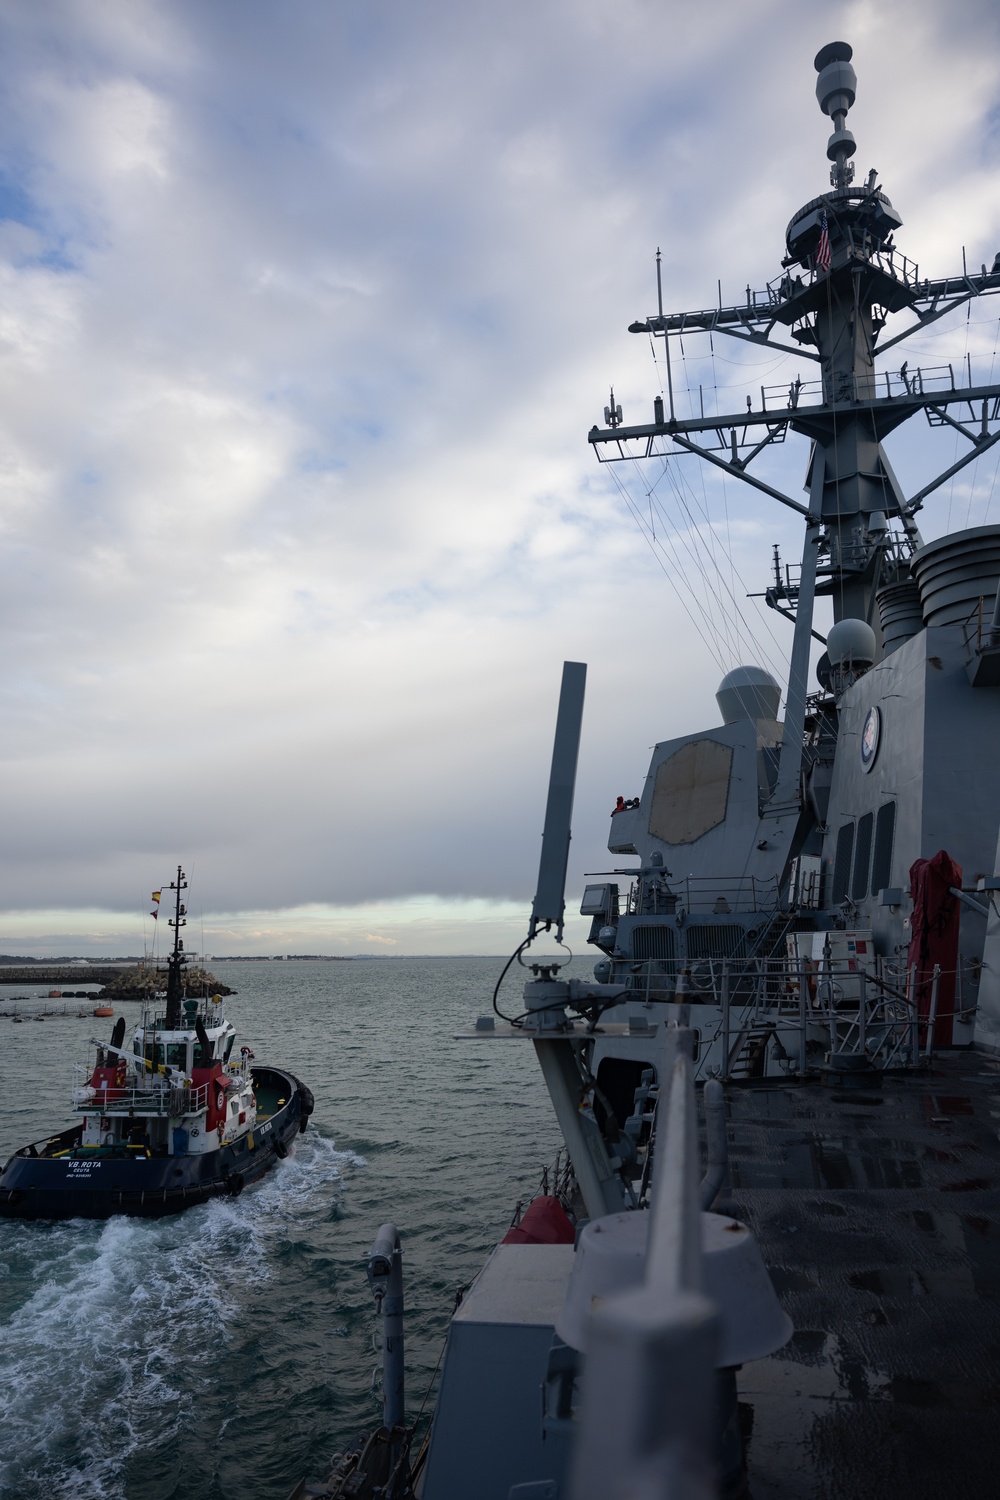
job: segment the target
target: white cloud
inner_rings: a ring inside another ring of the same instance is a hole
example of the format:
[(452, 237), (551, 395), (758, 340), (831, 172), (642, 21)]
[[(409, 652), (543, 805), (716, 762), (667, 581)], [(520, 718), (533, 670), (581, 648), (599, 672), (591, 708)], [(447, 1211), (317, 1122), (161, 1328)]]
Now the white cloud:
[[(701, 307), (776, 275), (786, 219), (826, 184), (826, 123), (814, 104), (812, 54), (837, 31), (855, 42), (860, 94), (852, 116), (862, 172), (872, 160), (907, 223), (899, 243), (935, 272), (991, 258), (1000, 243), (997, 16), (988, 4), (854, 3), (841, 7), (624, 3), (287, 5), (238, 0), (84, 0), (4, 9), (0, 21), (5, 90), (0, 101), (0, 753), (0, 908), (48, 912), (53, 932), (86, 932), (65, 913), (141, 911), (144, 889), (178, 858), (189, 861), (206, 910), (252, 912), (233, 932), (283, 948), (320, 921), (413, 951), (502, 949), (533, 886), (559, 666), (564, 656), (592, 664), (571, 877), (605, 864), (606, 815), (616, 795), (638, 792), (651, 742), (715, 719), (714, 682), (741, 655), (782, 662), (787, 626), (759, 619), (742, 596), (766, 577), (772, 540), (794, 558), (796, 524), (685, 462), (658, 489), (657, 541), (678, 527), (658, 558), (584, 439), (613, 385), (628, 414), (649, 410), (658, 386), (646, 343), (623, 328), (654, 305), (653, 250), (661, 244), (669, 305)], [(743, 389), (792, 378), (770, 355), (687, 346), (676, 378), (741, 405)], [(754, 623), (755, 646), (737, 621), (704, 642), (698, 607), (715, 578), (710, 558), (692, 551), (707, 510), (724, 577)], [(930, 532), (954, 502), (983, 519), (996, 464), (982, 462), (978, 497), (953, 488), (927, 516)], [(805, 455), (787, 444), (770, 475), (798, 489)], [(987, 310), (968, 347), (987, 363), (997, 342)], [(443, 909), (414, 926), (406, 902), (431, 900)], [(651, 502), (628, 476), (639, 518)]]

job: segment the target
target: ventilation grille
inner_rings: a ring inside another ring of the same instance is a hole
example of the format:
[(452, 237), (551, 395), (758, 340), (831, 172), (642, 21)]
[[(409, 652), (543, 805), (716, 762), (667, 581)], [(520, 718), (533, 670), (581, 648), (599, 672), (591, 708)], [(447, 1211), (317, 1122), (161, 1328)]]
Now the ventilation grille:
[(692, 960), (718, 960), (725, 961), (744, 956), (747, 944), (747, 933), (744, 927), (733, 924), (719, 925), (691, 925), (686, 930), (687, 955)]
[(647, 925), (635, 927), (632, 934), (632, 957), (638, 961), (654, 960), (663, 961), (674, 961), (676, 953), (675, 931), (667, 925)]

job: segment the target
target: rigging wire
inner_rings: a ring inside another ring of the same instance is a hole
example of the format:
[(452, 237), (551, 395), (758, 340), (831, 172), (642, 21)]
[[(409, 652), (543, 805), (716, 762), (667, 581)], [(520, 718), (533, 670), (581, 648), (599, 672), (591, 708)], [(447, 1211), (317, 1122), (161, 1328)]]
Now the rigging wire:
[[(721, 568), (718, 568), (720, 580), (730, 596), (733, 608), (752, 648), (758, 655), (768, 656), (766, 648), (754, 632), (743, 611), (743, 604), (737, 597), (734, 586), (726, 581)], [(766, 617), (762, 615), (762, 622), (778, 655), (778, 662), (782, 661), (785, 653), (781, 643), (773, 631)], [(680, 486), (684, 481), (678, 478), (676, 471), (672, 471), (670, 477), (679, 501), (686, 509), (693, 526), (696, 525), (680, 491)], [(714, 531), (715, 524), (709, 512), (706, 495), (705, 504), (701, 507), (706, 527)], [(732, 572), (736, 572), (731, 549), (724, 554)], [(745, 581), (740, 577), (740, 583), (749, 596)], [(775, 664), (773, 659), (767, 663), (774, 670)], [(697, 500), (692, 491), (692, 498), (697, 505)], [(779, 677), (783, 668), (778, 666)]]
[[(993, 475), (982, 519), (985, 525), (991, 506), (996, 485), (999, 465), (994, 460)], [(998, 320), (994, 332), (994, 342), (988, 379), (986, 383), (992, 385), (997, 354), (998, 339), (1000, 341), (1000, 320)], [(974, 471), (978, 469), (979, 459), (977, 458), (974, 465)]]
[[(688, 608), (688, 615), (697, 630), (704, 645), (722, 672), (726, 670), (725, 661), (719, 649), (713, 622), (689, 582), (675, 555), (672, 559), (675, 565), (673, 571), (667, 566), (665, 558), (672, 549), (672, 541), (662, 541), (655, 545), (649, 536), (644, 517), (635, 504), (632, 496), (611, 465), (612, 478), (624, 502), (635, 519), (657, 562), (666, 577), (680, 594), (678, 584), (682, 583), (690, 596), (693, 609)], [(697, 613), (703, 624), (699, 627), (695, 618)]]

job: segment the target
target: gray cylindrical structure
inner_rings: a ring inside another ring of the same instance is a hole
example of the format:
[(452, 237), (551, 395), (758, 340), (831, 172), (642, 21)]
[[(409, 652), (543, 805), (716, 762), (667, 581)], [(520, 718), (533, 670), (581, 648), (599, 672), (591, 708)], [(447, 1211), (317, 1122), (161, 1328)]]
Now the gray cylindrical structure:
[(907, 580), (883, 586), (877, 593), (877, 602), (883, 637), (884, 654), (888, 655), (923, 629), (924, 625), (919, 588), (914, 579)]
[(927, 626), (962, 624), (974, 616), (982, 598), (984, 617), (987, 623), (991, 618), (1000, 578), (1000, 524), (968, 529), (930, 542), (914, 554), (910, 564), (919, 588), (923, 620)]

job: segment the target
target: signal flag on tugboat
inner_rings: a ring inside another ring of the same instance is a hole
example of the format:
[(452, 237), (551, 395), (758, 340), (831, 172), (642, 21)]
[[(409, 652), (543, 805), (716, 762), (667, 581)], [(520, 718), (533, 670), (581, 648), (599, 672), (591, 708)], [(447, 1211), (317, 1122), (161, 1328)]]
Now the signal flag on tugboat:
[(815, 255), (815, 264), (817, 269), (823, 271), (829, 271), (831, 266), (831, 255), (827, 216), (824, 211), (821, 221), (821, 231)]
[[(151, 900), (157, 904), (157, 908), (161, 898), (161, 890), (156, 890), (151, 895)], [(158, 920), (158, 909), (155, 909), (150, 913), (154, 920)]]

